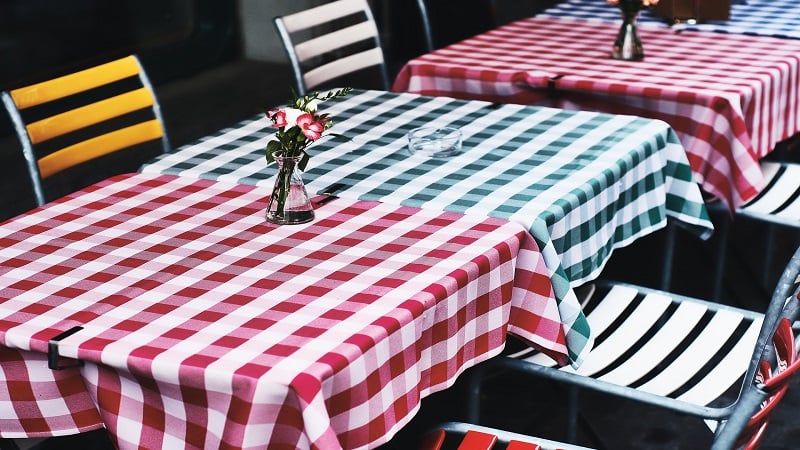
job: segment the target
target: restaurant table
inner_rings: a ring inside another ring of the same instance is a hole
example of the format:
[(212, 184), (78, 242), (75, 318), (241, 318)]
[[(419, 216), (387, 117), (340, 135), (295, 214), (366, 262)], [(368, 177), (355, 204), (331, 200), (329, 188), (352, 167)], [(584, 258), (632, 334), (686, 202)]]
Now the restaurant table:
[[(345, 98), (320, 104), (320, 110), (335, 120), (332, 131), (346, 138), (324, 138), (307, 148), (312, 157), (302, 177), (311, 193), (325, 192), (337, 187), (336, 196), (508, 219), (522, 224), (536, 239), (550, 269), (562, 307), (573, 308), (576, 302), (568, 286), (576, 287), (598, 276), (613, 250), (664, 226), (669, 215), (705, 238), (712, 229), (700, 191), (692, 177), (684, 151), (673, 131), (664, 122), (633, 117), (510, 104), (499, 104), (378, 91), (358, 91)], [(269, 193), (276, 170), (274, 165), (266, 166), (264, 148), (274, 131), (264, 116), (257, 116), (146, 164), (141, 171), (261, 185)], [(449, 158), (430, 158), (408, 154), (406, 132), (421, 125), (458, 127), (463, 133), (462, 154)]]
[[(643, 27), (655, 26), (665, 28), (670, 27), (675, 31), (709, 31), (725, 33), (734, 33), (800, 39), (800, 3), (796, 0), (749, 0), (735, 3), (731, 4), (730, 19), (725, 21), (682, 22), (671, 24), (666, 19), (654, 15), (651, 8), (646, 8), (640, 12), (637, 24)], [(570, 17), (620, 23), (620, 13), (618, 8), (607, 4), (605, 0), (565, 0), (537, 14), (538, 17)]]
[(413, 59), (402, 68), (393, 86), (393, 91), (503, 102), (527, 103), (548, 102), (557, 106), (635, 115), (664, 120), (675, 130), (684, 146), (696, 179), (707, 192), (721, 199), (733, 209), (756, 195), (766, 183), (758, 161), (774, 149), (776, 144), (800, 131), (800, 73), (800, 40), (745, 35), (686, 31), (677, 33), (665, 28), (639, 27), (646, 57), (643, 61), (626, 61), (611, 59), (609, 53), (619, 28), (618, 23), (572, 18), (534, 17), (514, 22)]
[[(49, 436), (89, 430), (106, 424), (118, 448), (320, 448), (370, 448), (387, 441), (419, 408), (420, 398), (450, 386), (461, 371), (500, 352), (508, 331), (565, 360), (565, 328), (586, 326), (577, 317), (559, 317), (548, 274), (535, 242), (521, 226), (509, 221), (339, 198), (318, 206), (315, 220), (304, 225), (276, 226), (265, 221), (267, 198), (257, 187), (164, 175), (138, 174), (118, 176), (0, 224), (0, 386), (0, 435), (4, 437)], [(54, 357), (63, 370), (48, 369), (49, 357)]]

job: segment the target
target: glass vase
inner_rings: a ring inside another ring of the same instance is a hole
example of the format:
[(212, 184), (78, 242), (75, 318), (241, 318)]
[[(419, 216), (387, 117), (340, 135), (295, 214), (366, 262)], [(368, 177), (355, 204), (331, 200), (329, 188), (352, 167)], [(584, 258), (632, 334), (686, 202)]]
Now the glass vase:
[(272, 193), (269, 200), (266, 216), (267, 221), (277, 224), (299, 224), (311, 221), (314, 217), (314, 211), (298, 167), (301, 157), (287, 157), (276, 153), (275, 158), (278, 168)]
[(644, 55), (643, 47), (637, 33), (636, 22), (639, 11), (627, 11), (622, 9), (622, 24), (615, 40), (611, 56), (613, 59), (626, 60), (644, 60)]

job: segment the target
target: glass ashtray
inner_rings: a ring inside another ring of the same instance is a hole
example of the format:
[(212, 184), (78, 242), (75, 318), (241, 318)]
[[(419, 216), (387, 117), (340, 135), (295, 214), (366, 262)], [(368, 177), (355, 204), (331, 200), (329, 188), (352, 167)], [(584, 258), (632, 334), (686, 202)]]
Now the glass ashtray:
[(462, 134), (460, 130), (450, 127), (421, 127), (410, 131), (407, 135), (408, 139), (408, 148), (411, 154), (418, 154), (429, 157), (438, 158), (449, 157), (460, 153), (462, 145)]

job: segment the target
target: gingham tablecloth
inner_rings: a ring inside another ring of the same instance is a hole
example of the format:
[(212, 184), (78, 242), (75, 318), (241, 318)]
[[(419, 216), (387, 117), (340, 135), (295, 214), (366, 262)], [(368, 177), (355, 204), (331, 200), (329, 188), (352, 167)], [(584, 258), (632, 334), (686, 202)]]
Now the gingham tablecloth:
[[(731, 4), (730, 19), (726, 21), (706, 21), (694, 24), (682, 22), (671, 26), (674, 31), (707, 31), (800, 39), (800, 3), (796, 0), (746, 0)], [(558, 4), (539, 13), (537, 17), (568, 17), (620, 23), (620, 14), (618, 8), (611, 6), (604, 0), (564, 0)], [(653, 16), (651, 8), (645, 8), (640, 14), (637, 23), (644, 28), (652, 26), (666, 28), (671, 25), (664, 18)]]
[[(321, 104), (321, 112), (330, 113), (335, 123), (331, 130), (350, 139), (324, 139), (307, 148), (312, 157), (303, 177), (310, 192), (320, 192), (335, 184), (343, 186), (335, 192), (337, 196), (507, 219), (523, 224), (537, 240), (551, 272), (561, 307), (572, 309), (576, 303), (570, 289), (598, 276), (613, 250), (664, 226), (669, 215), (706, 237), (711, 229), (700, 191), (694, 181), (684, 151), (673, 131), (664, 122), (632, 117), (510, 104), (506, 105), (375, 91), (360, 91), (341, 100)], [(270, 191), (276, 168), (265, 164), (264, 147), (272, 132), (265, 117), (255, 117), (143, 166), (142, 171), (259, 185)], [(458, 127), (463, 133), (463, 154), (449, 159), (431, 159), (408, 155), (406, 132), (421, 125)]]
[(800, 131), (800, 72), (800, 40), (743, 35), (684, 31), (678, 34), (668, 29), (641, 27), (639, 33), (646, 55), (644, 61), (620, 61), (609, 58), (609, 52), (619, 28), (618, 23), (569, 18), (536, 17), (515, 22), (411, 60), (402, 68), (392, 90), (495, 101), (533, 103), (548, 100), (556, 93), (559, 106), (634, 115), (664, 120), (674, 128), (685, 148), (697, 181), (709, 192), (732, 206), (739, 206), (763, 188), (764, 179), (757, 161), (775, 148), (776, 143)]
[[(59, 434), (87, 430), (105, 423), (120, 448), (318, 448), (370, 448), (386, 441), (417, 412), (421, 397), (450, 386), (461, 371), (500, 352), (508, 331), (565, 355), (564, 327), (572, 318), (560, 318), (547, 272), (535, 243), (521, 226), (507, 221), (340, 198), (318, 207), (313, 223), (278, 227), (264, 221), (267, 198), (259, 188), (163, 175), (139, 174), (111, 179), (0, 225), (0, 384), (9, 389), (0, 396), (0, 437), (14, 437)], [(78, 357), (85, 365), (57, 372), (48, 369), (44, 356), (50, 339), (78, 325), (83, 328), (58, 343), (63, 365)]]

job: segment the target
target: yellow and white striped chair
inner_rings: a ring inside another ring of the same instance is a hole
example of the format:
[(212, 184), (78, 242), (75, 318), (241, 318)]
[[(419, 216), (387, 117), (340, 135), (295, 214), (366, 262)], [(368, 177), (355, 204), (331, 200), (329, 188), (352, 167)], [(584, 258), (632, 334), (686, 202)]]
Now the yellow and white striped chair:
[[(96, 167), (90, 169), (103, 174), (74, 172), (71, 177), (80, 179), (75, 184), (75, 190), (113, 174), (135, 171), (141, 164), (155, 156), (169, 151), (170, 146), (155, 93), (137, 57), (132, 55), (120, 59), (38, 83), (2, 92), (2, 100), (14, 124), (29, 171), (37, 204), (42, 205), (48, 200), (44, 181), (85, 164), (104, 158)], [(153, 142), (155, 150), (147, 151), (139, 146)], [(119, 156), (122, 150), (134, 152), (133, 157)]]

